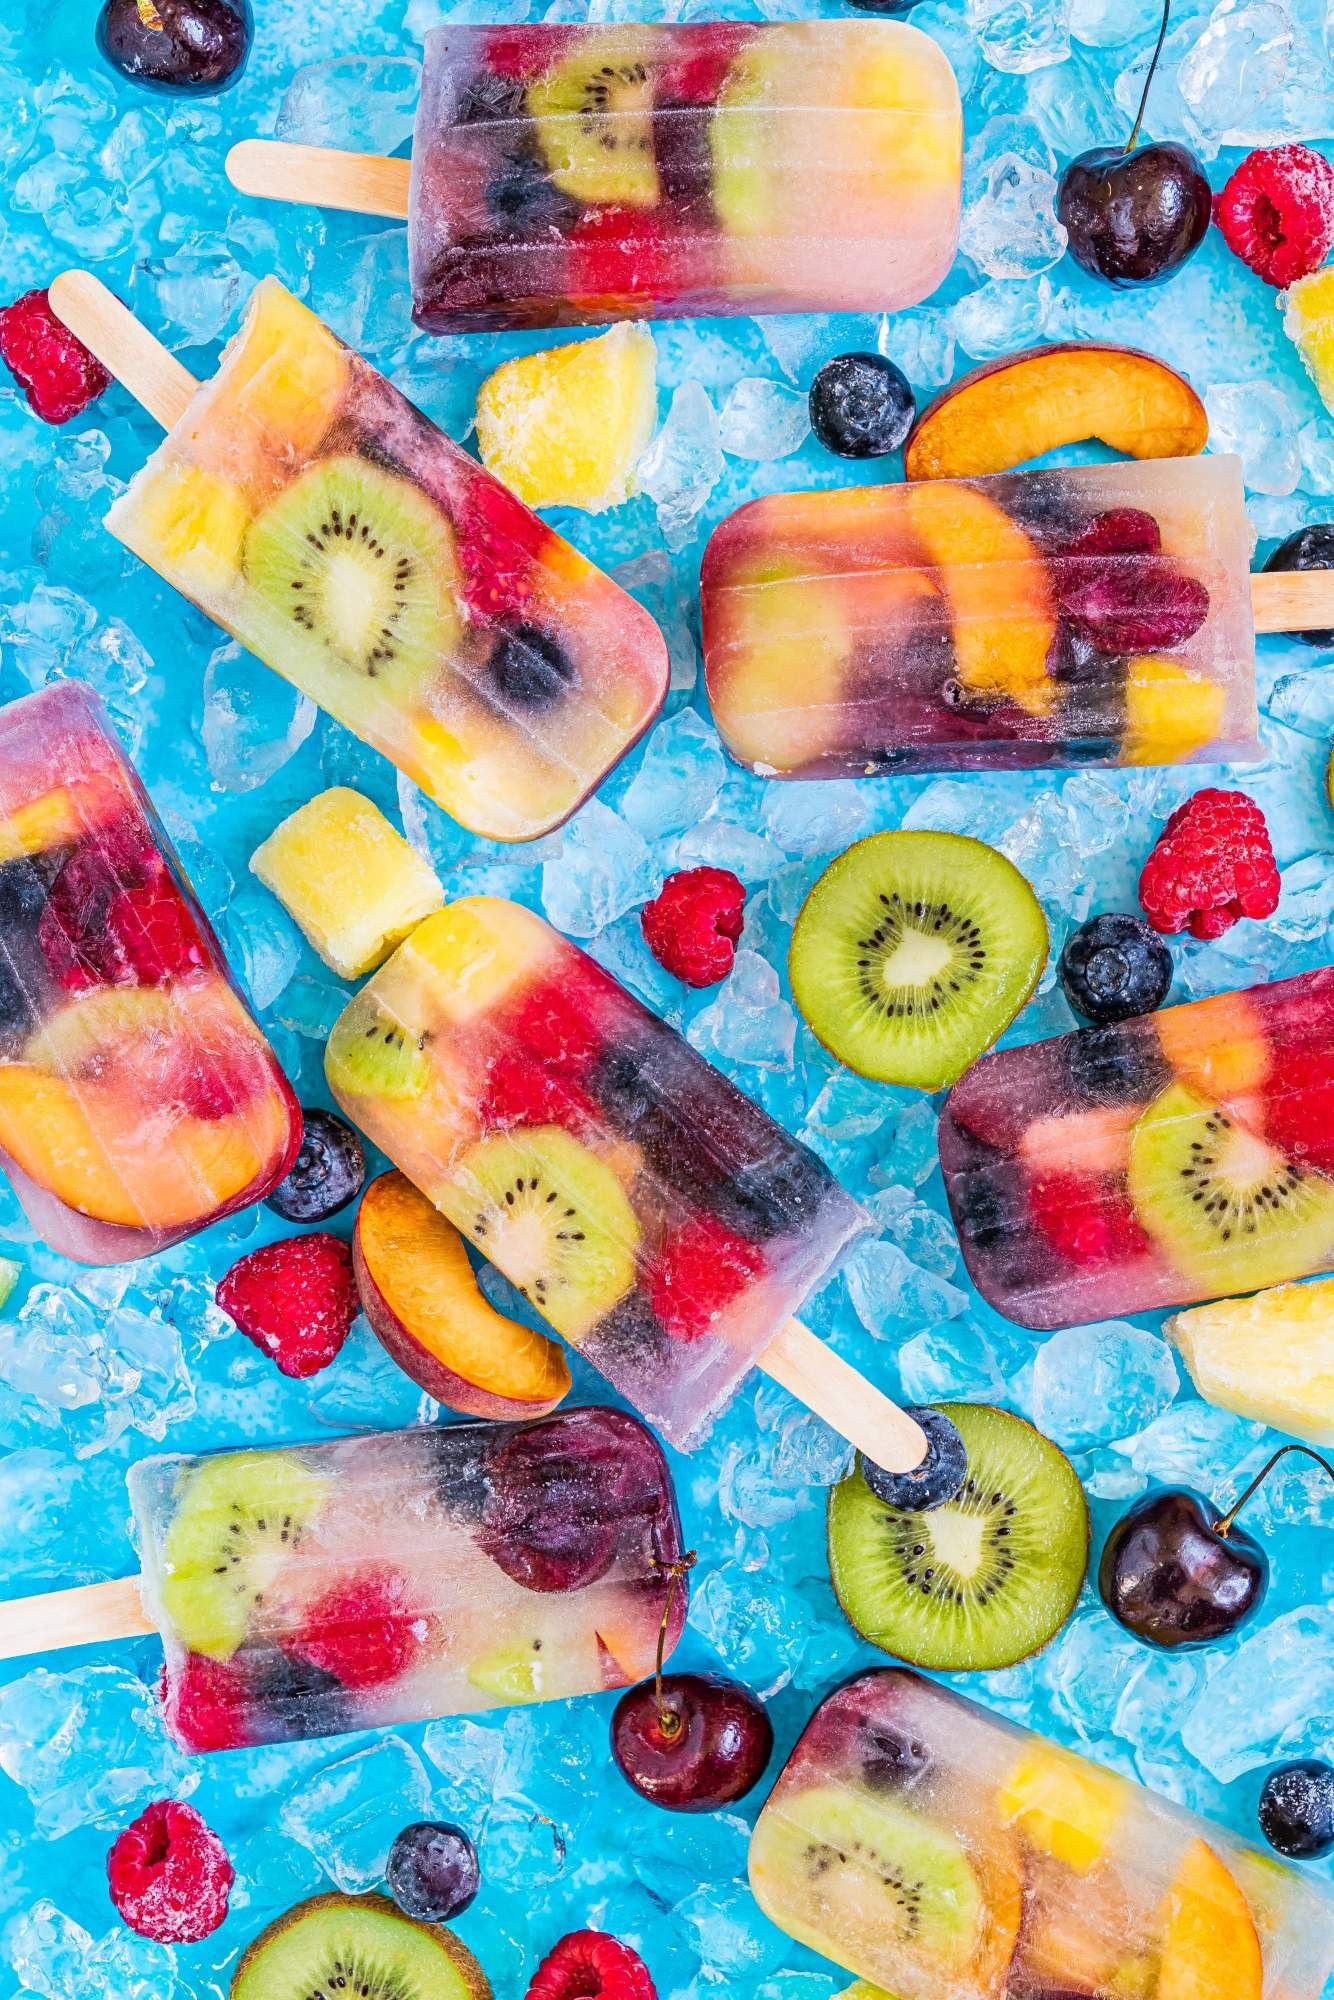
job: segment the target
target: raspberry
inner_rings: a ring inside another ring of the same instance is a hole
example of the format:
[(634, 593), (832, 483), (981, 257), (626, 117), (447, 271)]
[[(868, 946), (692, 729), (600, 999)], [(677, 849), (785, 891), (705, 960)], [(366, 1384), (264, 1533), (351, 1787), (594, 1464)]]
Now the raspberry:
[(602, 1055), (606, 1039), (600, 1016), (610, 982), (606, 974), (590, 965), (574, 969), (562, 963), (559, 978), (544, 980), (526, 989), (520, 1004), (506, 1014), (506, 1031), (516, 1047), (532, 1060), (574, 1075), (584, 1075)]
[(574, 25), (520, 24), (493, 28), (487, 35), (483, 57), (484, 67), (494, 75), (509, 79), (527, 81), (549, 70), (562, 58), (576, 33)]
[(729, 974), (735, 959), (735, 942), (741, 937), (746, 890), (737, 877), (729, 871), (711, 867), (699, 867), (669, 875), (658, 896), (643, 908), (641, 919), (643, 934), (654, 956), (665, 969), (691, 987), (707, 987)]
[(1240, 163), (1214, 201), (1214, 217), (1230, 249), (1258, 276), (1275, 287), (1286, 287), (1321, 267), (1334, 245), (1334, 168), (1323, 156), (1301, 143), (1254, 150)]
[(1276, 1073), (1265, 1093), (1265, 1131), (1269, 1141), (1300, 1165), (1334, 1173), (1334, 1055), (1326, 1048), (1313, 1047), (1281, 1053)]
[(688, 1342), (710, 1333), (719, 1317), (763, 1268), (763, 1253), (755, 1243), (733, 1234), (712, 1216), (697, 1216), (666, 1241), (649, 1273), (648, 1290), (651, 1308), (664, 1329), (676, 1339)]
[(51, 311), (46, 290), (32, 290), (0, 311), (0, 355), (25, 391), (29, 405), (45, 421), (57, 426), (80, 414), (112, 382), (109, 372)]
[(160, 863), (143, 887), (121, 892), (112, 898), (107, 911), (107, 930), (115, 948), (131, 970), (138, 984), (159, 984), (193, 970), (205, 970), (210, 962), (197, 926), (165, 863)]
[(215, 1931), (225, 1918), (235, 1871), (219, 1838), (193, 1807), (171, 1799), (151, 1803), (136, 1821), (119, 1835), (108, 1854), (107, 1871), (111, 1899), (125, 1923), (140, 1935), (166, 1944), (197, 1943)]
[(1045, 1239), (1070, 1263), (1081, 1268), (1096, 1268), (1142, 1255), (1151, 1248), (1122, 1189), (1116, 1184), (1060, 1172), (1041, 1176), (1028, 1191), (1032, 1216)]
[(1138, 892), (1141, 905), (1154, 930), (1168, 934), (1186, 930), (1199, 939), (1218, 938), (1243, 916), (1256, 919), (1268, 918), (1279, 905), (1280, 881), (1263, 813), (1245, 793), (1204, 788), (1172, 813), (1141, 873)]
[(634, 1950), (609, 1935), (585, 1929), (564, 1936), (541, 1963), (527, 1990), (526, 2000), (657, 2000), (657, 1991), (643, 1961)]
[(320, 1232), (269, 1244), (239, 1259), (215, 1289), (217, 1304), (233, 1319), (239, 1330), (263, 1350), (286, 1376), (306, 1378), (330, 1364), (341, 1349), (358, 1309), (351, 1253), (346, 1243), (329, 1234)]
[(246, 1695), (242, 1681), (230, 1665), (201, 1655), (190, 1654), (179, 1677), (173, 1683), (164, 1668), (159, 1684), (159, 1696), (168, 1730), (186, 1751), (202, 1753), (241, 1747), (249, 1742)]
[(506, 1129), (518, 1125), (556, 1125), (572, 1130), (597, 1116), (593, 1101), (575, 1084), (552, 1075), (548, 1070), (535, 1064), (525, 1055), (503, 1054), (496, 1058), (488, 1073), (479, 1108), (479, 1117), (484, 1127)]
[(609, 205), (589, 210), (569, 235), (567, 281), (568, 296), (586, 306), (600, 304), (610, 317), (615, 309), (631, 316), (645, 300), (670, 301), (690, 288), (690, 258), (696, 242), (683, 231), (676, 231), (664, 220), (663, 213)]
[(407, 1609), (406, 1582), (398, 1571), (387, 1569), (354, 1572), (315, 1600), (307, 1610), (308, 1631), (288, 1644), (287, 1650), (352, 1688), (372, 1687), (394, 1679), (412, 1665), (425, 1635), (425, 1619)]
[(559, 539), (498, 481), (482, 474), (470, 483), (465, 525), (456, 542), (463, 592), (471, 617), (482, 622), (504, 619), (520, 611), (530, 598), (548, 550)]

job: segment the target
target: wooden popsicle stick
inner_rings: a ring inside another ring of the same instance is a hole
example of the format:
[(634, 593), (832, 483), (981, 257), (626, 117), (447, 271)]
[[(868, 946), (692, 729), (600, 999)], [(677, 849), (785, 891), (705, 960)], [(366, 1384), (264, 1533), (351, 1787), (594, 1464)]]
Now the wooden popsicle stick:
[(1334, 570), (1255, 572), (1251, 578), (1251, 591), (1255, 629), (1260, 634), (1334, 629)]
[(798, 1319), (789, 1319), (755, 1361), (758, 1368), (790, 1392), (875, 1463), (892, 1473), (911, 1472), (921, 1465), (929, 1449), (926, 1435), (920, 1426)]
[(54, 313), (158, 422), (168, 431), (181, 419), (200, 384), (134, 316), (125, 305), (92, 274), (75, 269), (59, 275), (49, 287), (49, 300)]
[(249, 139), (234, 144), (226, 159), (226, 172), (233, 186), (240, 192), (261, 198), (349, 211), (405, 221), (409, 214), (410, 160), (262, 139)]
[(58, 1592), (0, 1603), (0, 1659), (13, 1659), (43, 1652), (154, 1634), (158, 1628), (145, 1616), (137, 1576), (66, 1589)]

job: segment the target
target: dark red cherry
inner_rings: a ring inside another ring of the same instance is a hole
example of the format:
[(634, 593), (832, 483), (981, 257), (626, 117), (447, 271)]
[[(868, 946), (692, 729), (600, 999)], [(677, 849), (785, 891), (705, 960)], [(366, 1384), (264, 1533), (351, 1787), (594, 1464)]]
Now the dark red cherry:
[(1056, 206), (1058, 218), (1067, 229), (1069, 253), (1091, 274), (1120, 289), (1159, 283), (1173, 275), (1198, 249), (1211, 223), (1211, 189), (1200, 162), (1186, 146), (1175, 142), (1156, 142), (1126, 150), (1116, 147), (1093, 148), (1072, 160), (1061, 173)]
[(1204, 1498), (1183, 1488), (1167, 1488), (1144, 1498), (1126, 1514), (1109, 1535), (1099, 1568), (1099, 1589), (1106, 1606), (1122, 1625), (1147, 1643), (1168, 1650), (1193, 1649), (1228, 1635), (1254, 1614), (1264, 1596), (1269, 1574), (1268, 1559), (1260, 1545)]
[(632, 1787), (652, 1802), (673, 1811), (710, 1812), (736, 1801), (752, 1789), (764, 1771), (773, 1747), (773, 1728), (763, 1707), (744, 1685), (723, 1676), (697, 1673), (674, 1673), (640, 1683), (622, 1695), (612, 1718), (611, 1737), (614, 1760)]
[(96, 27), (96, 45), (104, 57), (127, 78), (151, 88), (195, 94), (216, 93), (236, 82), (245, 66), (253, 42), (254, 24), (250, 0), (105, 0)]
[(487, 1467), (487, 1492), (477, 1533), (480, 1546), (515, 1581), (537, 1592), (568, 1592), (595, 1583), (611, 1566), (624, 1536), (635, 1533), (666, 1562), (678, 1553), (666, 1471), (658, 1446), (644, 1426), (622, 1412), (599, 1407), (560, 1412), (510, 1433)]

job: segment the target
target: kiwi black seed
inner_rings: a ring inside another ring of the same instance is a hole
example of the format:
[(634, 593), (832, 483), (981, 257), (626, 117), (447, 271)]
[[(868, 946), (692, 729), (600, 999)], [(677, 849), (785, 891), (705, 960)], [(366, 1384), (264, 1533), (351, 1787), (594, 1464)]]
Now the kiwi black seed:
[(492, 1987), (471, 1951), (445, 1926), (419, 1923), (405, 1916), (386, 1897), (328, 1894), (300, 1903), (271, 1925), (250, 1945), (233, 1975), (229, 2000), (492, 2000)]
[(1090, 1516), (1080, 1482), (1064, 1453), (1023, 1420), (990, 1405), (948, 1404), (938, 1406), (958, 1429), (968, 1458), (963, 1489), (951, 1500), (923, 1513), (889, 1507), (872, 1492), (858, 1465), (830, 1495), (828, 1530), (831, 1573), (842, 1607), (852, 1623), (871, 1643), (912, 1664), (938, 1670), (963, 1671), (1008, 1667), (1044, 1646), (1066, 1621), (1075, 1605), (1087, 1567)]
[(950, 833), (906, 831), (872, 835), (840, 855), (817, 880), (799, 914), (790, 946), (789, 967), (795, 1003), (818, 1038), (846, 1066), (874, 1079), (933, 1090), (950, 1084), (1003, 1032), (1033, 991), (1047, 955), (1048, 933), (1041, 907), (1025, 879), (1002, 854), (978, 841)]

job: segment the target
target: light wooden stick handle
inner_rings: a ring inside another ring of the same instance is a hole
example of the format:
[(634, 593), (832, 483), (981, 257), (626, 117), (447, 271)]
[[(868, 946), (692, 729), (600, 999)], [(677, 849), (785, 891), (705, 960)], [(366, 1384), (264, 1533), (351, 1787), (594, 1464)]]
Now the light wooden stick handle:
[(42, 1652), (142, 1636), (158, 1629), (144, 1614), (137, 1577), (96, 1583), (40, 1596), (0, 1602), (0, 1659), (18, 1658)]
[(408, 219), (411, 162), (407, 160), (262, 139), (250, 139), (234, 144), (225, 161), (228, 178), (240, 192), (261, 198), (349, 211), (399, 220)]
[(798, 1319), (790, 1319), (757, 1358), (756, 1366), (800, 1400), (875, 1463), (892, 1473), (916, 1470), (926, 1455), (929, 1441), (920, 1426)]
[(1334, 629), (1334, 570), (1256, 572), (1251, 576), (1251, 587), (1255, 629), (1260, 634)]
[(155, 419), (168, 431), (179, 421), (200, 384), (98, 279), (83, 270), (70, 270), (55, 278), (49, 289), (50, 305), (57, 316)]

